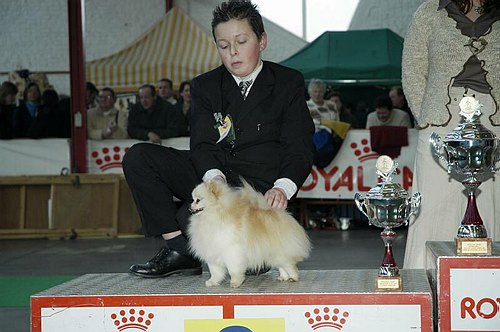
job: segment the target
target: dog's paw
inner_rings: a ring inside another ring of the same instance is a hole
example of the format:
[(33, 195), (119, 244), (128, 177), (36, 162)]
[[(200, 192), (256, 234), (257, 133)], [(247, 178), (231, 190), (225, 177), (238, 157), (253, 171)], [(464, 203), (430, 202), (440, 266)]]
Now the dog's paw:
[(242, 284), (242, 282), (231, 282), (230, 285), (232, 288), (239, 288)]
[(244, 278), (232, 278), (230, 282), (230, 286), (233, 288), (237, 288), (241, 286), (244, 280)]
[(295, 282), (300, 280), (298, 278), (286, 277), (279, 276), (278, 279), (280, 281), (284, 281)]
[(219, 286), (220, 284), (220, 282), (215, 281), (211, 279), (207, 280), (205, 283), (206, 287), (208, 287)]

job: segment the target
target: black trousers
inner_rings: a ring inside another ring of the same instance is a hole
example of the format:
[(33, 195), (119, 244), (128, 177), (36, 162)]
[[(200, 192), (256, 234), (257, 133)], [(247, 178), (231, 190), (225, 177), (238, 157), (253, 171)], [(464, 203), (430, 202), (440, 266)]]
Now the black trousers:
[[(185, 234), (189, 219), (189, 213), (188, 208), (191, 201), (191, 191), (201, 182), (189, 158), (189, 151), (170, 148), (159, 145), (147, 143), (140, 143), (132, 146), (124, 156), (122, 164), (125, 177), (131, 191), (141, 220), (144, 233), (147, 237), (155, 236), (180, 230)], [(183, 203), (178, 210), (174, 195)]]

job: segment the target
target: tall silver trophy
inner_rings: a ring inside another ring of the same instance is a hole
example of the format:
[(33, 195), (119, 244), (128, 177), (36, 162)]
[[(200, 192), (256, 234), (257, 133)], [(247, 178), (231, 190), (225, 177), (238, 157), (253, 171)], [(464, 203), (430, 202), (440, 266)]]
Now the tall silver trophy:
[(418, 212), (420, 205), (421, 197), (420, 193), (415, 193), (410, 197), (407, 192), (397, 183), (392, 183), (392, 178), (397, 168), (398, 164), (388, 156), (382, 155), (377, 159), (376, 166), (376, 172), (381, 178), (381, 182), (374, 187), (370, 189), (364, 198), (359, 192), (355, 194), (354, 199), (358, 209), (369, 219), (369, 224), (382, 228), (384, 230), (379, 234), (385, 245), (385, 252), (382, 264), (379, 269), (376, 281), (376, 289), (382, 291), (396, 291), (402, 289), (402, 282), (398, 267), (395, 261), (392, 248), (392, 243), (396, 235), (392, 228), (408, 224), (410, 216)]
[(459, 125), (442, 139), (438, 134), (432, 133), (430, 139), (433, 154), (445, 162), (448, 174), (455, 174), (463, 178), (462, 183), (468, 191), (468, 199), (467, 208), (456, 237), (457, 255), (491, 255), (491, 240), (488, 236), (476, 204), (476, 190), (481, 183), (481, 179), (487, 178), (488, 175), (493, 175), (496, 170), (496, 163), (499, 159), (499, 140), (494, 134), (480, 123), (481, 105), (473, 96), (465, 96), (459, 104), (461, 119)]

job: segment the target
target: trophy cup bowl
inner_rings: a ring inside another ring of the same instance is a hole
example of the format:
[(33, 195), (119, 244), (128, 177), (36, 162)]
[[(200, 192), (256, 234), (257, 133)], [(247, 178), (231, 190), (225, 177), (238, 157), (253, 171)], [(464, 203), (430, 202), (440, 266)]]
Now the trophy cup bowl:
[[(479, 102), (472, 97), (464, 97), (460, 104), (462, 117), (459, 125), (442, 139), (437, 133), (432, 133), (430, 139), (432, 153), (446, 164), (447, 174), (456, 174), (463, 178), (462, 183), (468, 191), (468, 201), (466, 211), (457, 233), (457, 254), (491, 254), (491, 239), (488, 240), (487, 232), (477, 208), (475, 192), (485, 175), (492, 174), (496, 171), (496, 164), (500, 157), (499, 150), (499, 139), (478, 121), (481, 114)], [(463, 250), (462, 246), (464, 242), (460, 239), (468, 239), (470, 244), (470, 250)], [(477, 239), (486, 239), (480, 243)]]
[[(398, 266), (395, 261), (392, 248), (392, 243), (396, 235), (393, 228), (408, 224), (410, 218), (413, 214), (417, 213), (420, 205), (421, 197), (420, 193), (416, 193), (410, 197), (406, 191), (397, 183), (391, 183), (392, 175), (398, 166), (387, 156), (380, 156), (377, 162), (377, 173), (382, 176), (383, 181), (369, 190), (364, 198), (360, 193), (355, 193), (354, 200), (359, 210), (368, 218), (369, 224), (384, 229), (380, 234), (385, 246), (385, 252), (382, 264), (379, 268), (377, 282), (376, 286), (378, 290), (401, 290), (401, 279)], [(380, 166), (384, 161), (390, 165), (386, 168)]]

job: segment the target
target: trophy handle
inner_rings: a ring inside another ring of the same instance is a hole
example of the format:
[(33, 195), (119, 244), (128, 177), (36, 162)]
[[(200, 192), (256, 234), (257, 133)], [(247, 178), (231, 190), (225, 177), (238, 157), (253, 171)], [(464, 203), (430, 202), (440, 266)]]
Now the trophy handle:
[(354, 198), (356, 204), (359, 210), (369, 219), (364, 201), (364, 199), (360, 193), (355, 193)]
[(410, 212), (407, 220), (409, 220), (411, 216), (416, 214), (419, 210), (420, 205), (421, 201), (421, 194), (418, 192), (417, 192), (413, 194), (410, 199)]
[(439, 158), (440, 159), (446, 162), (446, 159), (443, 152), (443, 145), (441, 141), (441, 138), (438, 133), (432, 132), (429, 139), (431, 144), (433, 154)]
[(432, 153), (436, 156), (441, 160), (444, 161), (448, 168), (444, 167), (441, 163), (438, 163), (439, 166), (444, 169), (448, 172), (450, 171), (450, 166), (448, 165), (448, 161), (444, 152), (443, 142), (442, 144), (441, 139), (441, 138), (438, 133), (432, 132), (429, 140), (431, 144)]

